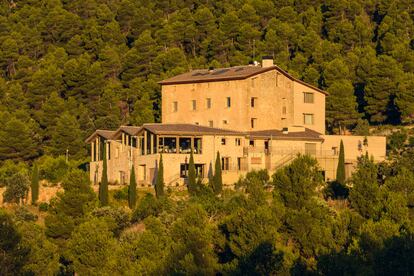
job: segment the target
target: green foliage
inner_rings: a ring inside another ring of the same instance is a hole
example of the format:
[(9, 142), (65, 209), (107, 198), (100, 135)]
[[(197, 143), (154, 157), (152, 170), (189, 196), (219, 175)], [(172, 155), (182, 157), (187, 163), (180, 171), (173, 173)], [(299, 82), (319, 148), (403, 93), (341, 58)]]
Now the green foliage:
[(218, 194), (222, 192), (223, 187), (222, 179), (222, 175), (221, 160), (219, 152), (217, 152), (216, 160), (215, 161), (214, 174), (212, 178), (212, 188), (215, 194)]
[(119, 236), (122, 230), (123, 230), (130, 225), (130, 214), (125, 208), (121, 207), (116, 208), (114, 207), (105, 206), (97, 209), (93, 210), (91, 214), (96, 217), (99, 218), (103, 218), (106, 222), (109, 228), (114, 234), (115, 236)]
[(350, 192), (349, 198), (351, 206), (356, 210), (359, 214), (368, 219), (378, 219), (381, 206), (380, 203), (380, 192), (379, 185), (377, 181), (377, 166), (368, 156), (364, 156), (359, 159), (356, 171), (353, 175), (352, 180), (353, 186)]
[(30, 212), (26, 207), (23, 206), (16, 209), (15, 214), (15, 216), (17, 220), (30, 222), (31, 221), (37, 221), (38, 217), (38, 216)]
[(407, 139), (407, 133), (403, 130), (401, 131), (393, 132), (392, 134), (387, 137), (387, 148), (392, 152), (398, 152), (402, 151), (405, 143)]
[(131, 169), (129, 188), (128, 189), (128, 200), (129, 208), (134, 209), (136, 205), (137, 194), (136, 193), (137, 185), (135, 175), (135, 170), (133, 165)]
[(106, 144), (104, 145), (103, 154), (103, 161), (102, 176), (101, 181), (99, 184), (99, 199), (101, 206), (107, 206), (108, 204), (109, 199), (108, 196), (108, 184), (107, 165), (106, 148)]
[(17, 162), (17, 163), (11, 160), (8, 160), (3, 163), (2, 164), (0, 168), (0, 187), (3, 187), (7, 185), (8, 178), (18, 173), (19, 172), (26, 174), (28, 173), (28, 168), (26, 164), (22, 162)]
[(36, 162), (39, 168), (39, 179), (44, 179), (53, 184), (58, 184), (64, 179), (66, 175), (71, 169), (75, 169), (79, 166), (79, 162), (71, 160), (67, 163), (64, 156), (54, 157), (47, 155), (45, 155), (40, 158)]
[(27, 198), (30, 187), (30, 181), (28, 175), (22, 172), (17, 172), (19, 173), (14, 174), (8, 178), (7, 177), (6, 189), (4, 193), (3, 194), (3, 201), (6, 202), (13, 202), (18, 204), (23, 203)]
[(144, 197), (140, 199), (137, 206), (132, 215), (131, 221), (134, 222), (139, 222), (150, 216), (156, 216), (160, 214), (164, 209), (168, 209), (169, 201), (167, 198), (158, 199), (155, 197), (150, 193), (146, 193)]
[(336, 174), (336, 180), (339, 184), (344, 185), (345, 183), (346, 178), (345, 173), (345, 154), (343, 141), (341, 139), (340, 145), (340, 149), (339, 153), (337, 169)]
[(86, 214), (90, 213), (97, 204), (96, 196), (90, 185), (89, 176), (81, 170), (71, 170), (66, 176), (62, 184), (64, 191), (63, 193), (59, 193), (55, 202), (52, 202), (49, 211), (49, 215), (45, 218), (46, 231), (46, 235), (52, 238), (61, 239), (65, 239), (69, 238), (71, 233), (76, 225), (77, 225), (83, 221)]
[(158, 167), (157, 176), (155, 186), (156, 197), (159, 198), (163, 197), (164, 195), (164, 167), (162, 157), (162, 155), (160, 155), (160, 157)]
[(193, 154), (191, 150), (190, 157), (188, 167), (188, 180), (187, 178), (188, 184), (187, 182), (188, 190), (190, 195), (195, 195), (197, 192), (197, 185), (196, 172)]
[(69, 258), (73, 263), (73, 268), (75, 272), (84, 275), (93, 275), (110, 273), (114, 268), (116, 260), (115, 255), (117, 244), (107, 224), (103, 219), (94, 218), (78, 226), (74, 231), (71, 239), (69, 243), (69, 253), (68, 251)]
[(318, 163), (315, 159), (307, 155), (299, 155), (292, 163), (276, 172), (273, 176), (273, 185), (280, 195), (282, 200), (287, 207), (294, 209), (300, 209), (307, 204), (307, 203), (312, 197), (316, 195), (316, 188), (322, 181), (322, 176), (319, 171)]
[(31, 188), (32, 204), (34, 204), (37, 202), (39, 195), (39, 172), (38, 168), (37, 163), (35, 163), (32, 170), (31, 183)]
[(15, 275), (16, 273), (20, 273), (25, 262), (27, 257), (27, 249), (20, 244), (21, 240), (21, 234), (17, 230), (15, 224), (12, 219), (11, 216), (2, 209), (0, 209), (0, 271), (0, 275)]

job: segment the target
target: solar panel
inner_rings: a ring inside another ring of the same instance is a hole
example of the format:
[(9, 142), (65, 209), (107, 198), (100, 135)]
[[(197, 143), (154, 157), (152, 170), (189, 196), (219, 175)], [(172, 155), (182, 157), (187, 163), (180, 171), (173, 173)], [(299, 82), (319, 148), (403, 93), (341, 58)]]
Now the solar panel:
[(214, 75), (220, 75), (226, 72), (230, 71), (230, 69), (224, 69), (217, 71), (211, 74)]

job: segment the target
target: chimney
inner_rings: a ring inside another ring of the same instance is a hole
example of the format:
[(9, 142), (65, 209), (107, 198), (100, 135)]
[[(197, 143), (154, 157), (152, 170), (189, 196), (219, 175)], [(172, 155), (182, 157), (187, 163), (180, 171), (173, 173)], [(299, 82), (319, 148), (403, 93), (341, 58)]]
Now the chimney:
[(274, 66), (273, 59), (273, 57), (271, 56), (263, 56), (262, 59), (262, 66), (263, 68), (268, 67)]

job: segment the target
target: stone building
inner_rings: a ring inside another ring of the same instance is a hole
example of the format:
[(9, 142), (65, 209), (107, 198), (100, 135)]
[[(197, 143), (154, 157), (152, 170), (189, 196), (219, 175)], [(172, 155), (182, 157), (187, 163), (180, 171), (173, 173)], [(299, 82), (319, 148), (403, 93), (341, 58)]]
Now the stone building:
[(102, 167), (102, 151), (106, 147), (109, 182), (125, 184), (129, 181), (130, 168), (134, 168), (139, 185), (145, 186), (152, 185), (155, 180), (159, 157), (163, 155), (165, 184), (174, 186), (183, 184), (188, 172), (188, 161), (192, 149), (198, 176), (206, 179), (212, 172), (217, 152), (220, 153), (224, 184), (232, 184), (242, 175), (251, 170), (266, 169), (271, 173), (292, 161), (299, 153), (313, 155), (318, 161), (322, 172), (327, 180), (335, 178), (338, 159), (340, 140), (344, 142), (346, 165), (346, 172), (349, 176), (354, 168), (358, 157), (367, 152), (377, 161), (385, 160), (385, 137), (375, 136), (353, 136), (325, 135), (325, 104), (326, 92), (294, 78), (275, 65), (271, 59), (263, 59), (263, 66), (238, 66), (229, 68), (196, 70), (161, 81), (162, 91), (162, 123), (139, 126), (122, 126), (115, 131), (97, 130), (86, 141), (91, 144), (91, 154), (90, 173), (91, 179), (95, 184), (101, 179)]

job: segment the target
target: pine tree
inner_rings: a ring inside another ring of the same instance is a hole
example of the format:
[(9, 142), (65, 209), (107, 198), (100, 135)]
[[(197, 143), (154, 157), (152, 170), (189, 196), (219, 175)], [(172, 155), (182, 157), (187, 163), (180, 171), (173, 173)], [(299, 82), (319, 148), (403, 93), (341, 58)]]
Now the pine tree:
[(163, 196), (164, 196), (164, 175), (163, 170), (164, 170), (163, 166), (163, 162), (162, 155), (160, 155), (159, 165), (157, 173), (157, 177), (155, 187), (156, 197), (159, 198)]
[(99, 188), (99, 199), (102, 207), (103, 206), (107, 206), (108, 204), (108, 183), (107, 168), (106, 149), (106, 144), (104, 144), (103, 153), (103, 162), (102, 179)]
[(137, 185), (136, 181), (134, 165), (133, 167), (132, 165), (130, 177), (129, 190), (128, 189), (129, 195), (129, 205), (130, 209), (134, 209), (136, 205), (136, 191)]
[(54, 131), (50, 134), (51, 138), (50, 145), (47, 149), (48, 153), (56, 156), (61, 155), (65, 155), (67, 150), (69, 155), (74, 159), (79, 159), (84, 157), (86, 153), (84, 146), (84, 143), (82, 139), (82, 132), (80, 128), (79, 124), (76, 118), (68, 113), (69, 112), (64, 112), (58, 119)]
[(37, 163), (35, 162), (33, 167), (31, 183), (31, 188), (32, 204), (34, 204), (37, 202), (39, 194), (39, 173)]
[(223, 184), (222, 181), (222, 175), (221, 160), (219, 152), (217, 152), (217, 155), (215, 163), (215, 169), (213, 179), (213, 191), (217, 194), (221, 193)]
[(191, 151), (188, 169), (188, 190), (191, 195), (195, 195), (197, 190), (196, 173), (195, 165), (194, 162), (193, 151)]
[(336, 177), (336, 181), (341, 184), (344, 185), (345, 183), (345, 158), (343, 141), (341, 139), (340, 146), (340, 150), (339, 154), (337, 172)]

